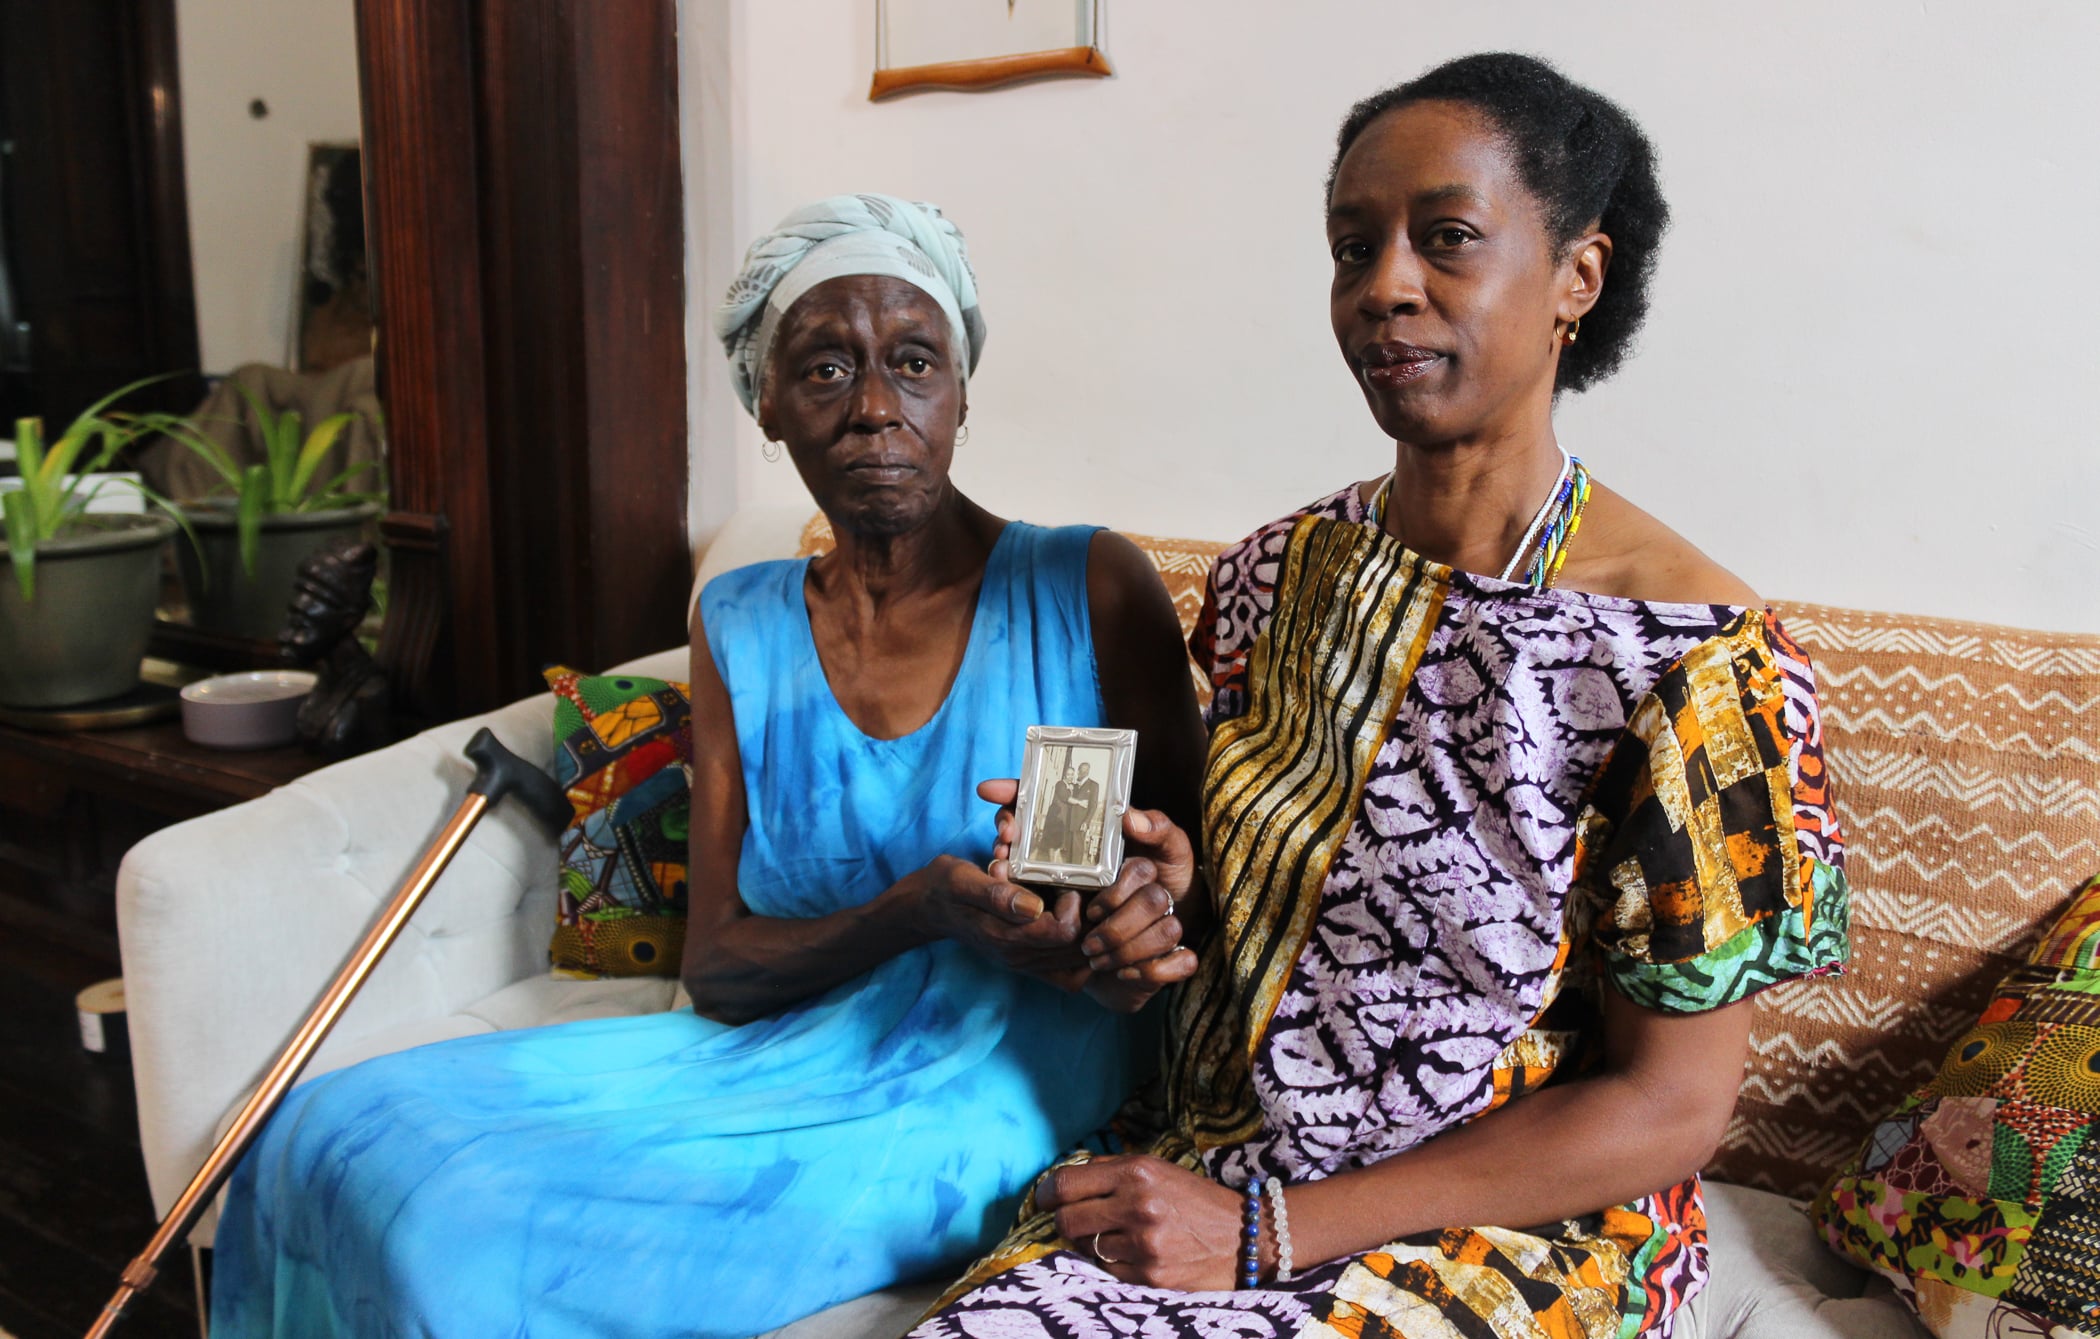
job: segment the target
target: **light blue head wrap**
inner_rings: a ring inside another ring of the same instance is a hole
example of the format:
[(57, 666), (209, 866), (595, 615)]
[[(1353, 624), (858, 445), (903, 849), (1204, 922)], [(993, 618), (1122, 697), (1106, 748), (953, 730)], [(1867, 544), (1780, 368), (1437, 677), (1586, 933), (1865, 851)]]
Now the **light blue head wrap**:
[(826, 280), (851, 275), (883, 275), (907, 281), (931, 295), (949, 319), (955, 348), (964, 354), (964, 381), (976, 366), (986, 334), (962, 236), (937, 207), (879, 194), (837, 195), (794, 211), (748, 249), (741, 269), (712, 319), (729, 357), (735, 389), (746, 410), (754, 412), (765, 361), (782, 317), (803, 294)]

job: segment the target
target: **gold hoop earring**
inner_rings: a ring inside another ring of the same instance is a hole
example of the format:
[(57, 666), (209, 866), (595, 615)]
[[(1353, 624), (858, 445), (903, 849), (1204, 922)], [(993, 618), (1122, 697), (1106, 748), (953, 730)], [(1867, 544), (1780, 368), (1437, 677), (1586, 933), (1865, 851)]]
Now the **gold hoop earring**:
[(780, 443), (768, 437), (762, 447), (761, 452), (764, 459), (769, 463), (777, 463), (781, 457)]
[(1569, 325), (1563, 337), (1565, 343), (1571, 345), (1575, 343), (1581, 322), (1581, 318), (1577, 316)]
[(959, 448), (967, 445), (969, 438), (969, 430), (966, 424), (959, 428), (955, 438), (954, 445)]

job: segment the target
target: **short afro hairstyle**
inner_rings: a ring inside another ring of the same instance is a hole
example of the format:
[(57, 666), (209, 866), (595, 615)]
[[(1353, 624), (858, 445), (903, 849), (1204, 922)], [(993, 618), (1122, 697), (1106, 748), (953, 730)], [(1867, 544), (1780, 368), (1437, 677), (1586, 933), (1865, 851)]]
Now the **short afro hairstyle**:
[(1670, 216), (1658, 182), (1653, 148), (1637, 124), (1616, 103), (1573, 81), (1544, 60), (1517, 53), (1482, 53), (1459, 58), (1356, 103), (1343, 123), (1327, 181), (1330, 200), (1341, 160), (1361, 134), (1384, 114), (1418, 102), (1441, 101), (1466, 105), (1482, 113), (1498, 130), (1525, 184), (1541, 203), (1547, 232), (1556, 247), (1568, 246), (1594, 226), (1613, 242), (1606, 285), (1594, 307), (1583, 318), (1579, 341), (1562, 349), (1555, 389), (1582, 391), (1620, 367), (1646, 315), (1655, 255)]

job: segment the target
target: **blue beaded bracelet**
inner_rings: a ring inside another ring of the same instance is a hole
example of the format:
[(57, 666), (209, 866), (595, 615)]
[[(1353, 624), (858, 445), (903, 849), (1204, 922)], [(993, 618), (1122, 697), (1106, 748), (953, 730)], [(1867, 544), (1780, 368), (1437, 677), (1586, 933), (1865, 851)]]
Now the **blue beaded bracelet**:
[(1243, 1238), (1241, 1254), (1241, 1289), (1251, 1289), (1259, 1287), (1260, 1271), (1260, 1248), (1263, 1184), (1261, 1176), (1254, 1176), (1246, 1187), (1243, 1214)]

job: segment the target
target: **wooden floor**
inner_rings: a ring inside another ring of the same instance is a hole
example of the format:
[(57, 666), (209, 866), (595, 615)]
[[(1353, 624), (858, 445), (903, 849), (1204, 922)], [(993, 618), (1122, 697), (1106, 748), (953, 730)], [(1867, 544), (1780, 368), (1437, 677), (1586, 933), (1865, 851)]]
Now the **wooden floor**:
[[(89, 1055), (81, 1048), (72, 997), (81, 987), (117, 973), (107, 961), (37, 940), (11, 927), (0, 929), (0, 1329), (23, 1339), (78, 1339), (108, 1298), (123, 1267), (144, 1245), (155, 1226), (144, 1180), (129, 1065)], [(117, 1334), (143, 1339), (195, 1339), (198, 1333), (194, 1283), (186, 1251), (170, 1262), (153, 1288), (138, 1300)]]

